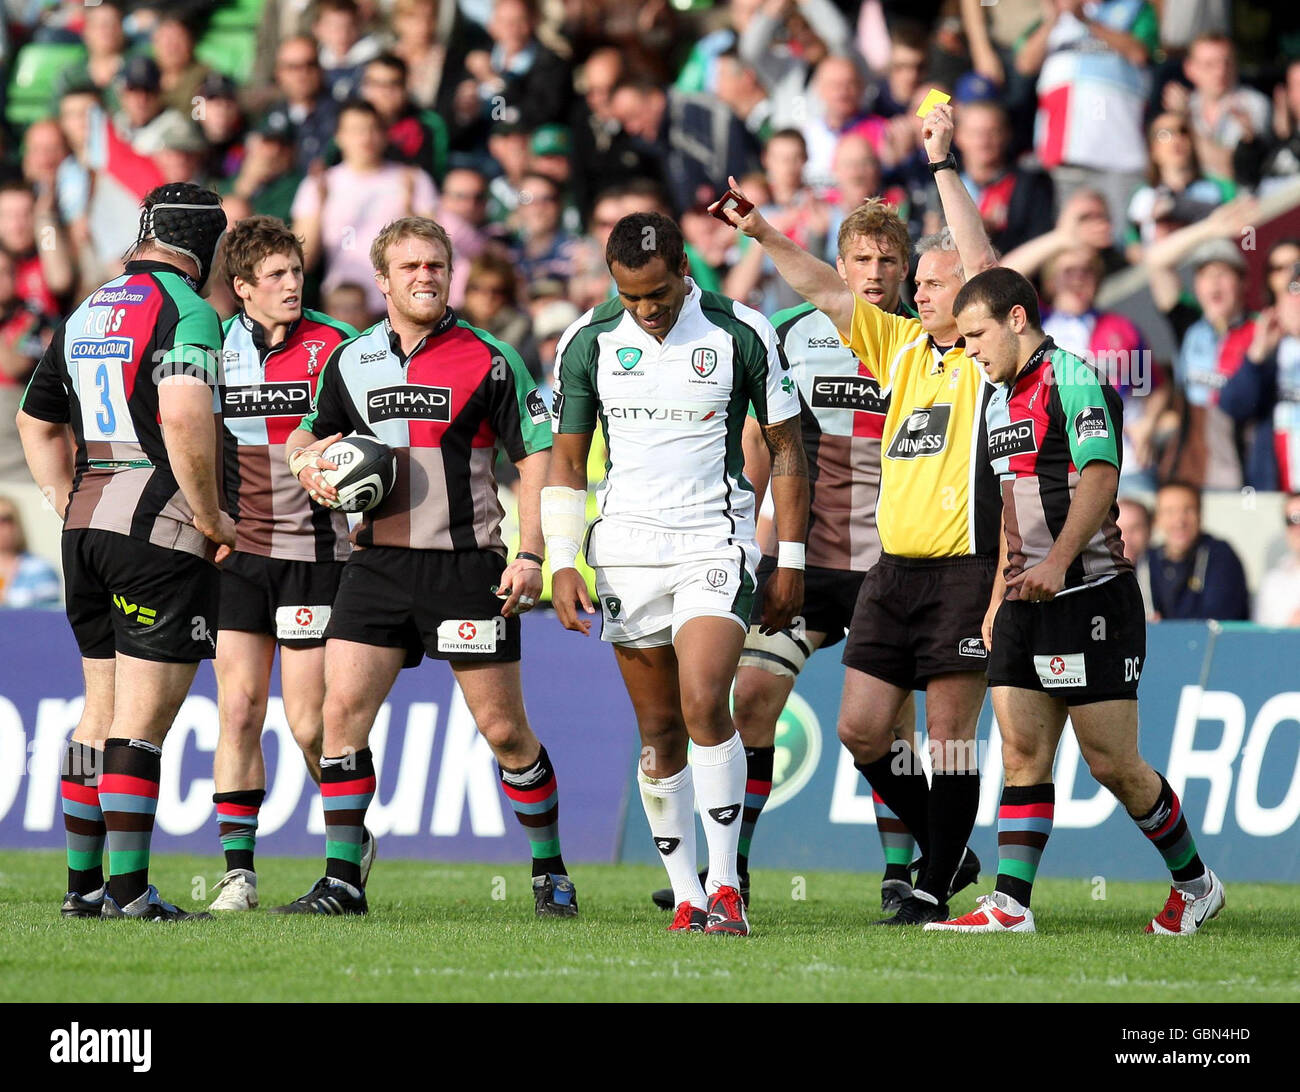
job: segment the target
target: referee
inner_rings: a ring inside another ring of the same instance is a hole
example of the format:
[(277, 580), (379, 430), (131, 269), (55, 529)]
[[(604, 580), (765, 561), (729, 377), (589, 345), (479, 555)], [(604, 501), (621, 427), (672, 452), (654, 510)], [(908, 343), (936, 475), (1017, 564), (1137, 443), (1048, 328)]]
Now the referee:
[[(919, 320), (890, 314), (852, 292), (836, 271), (789, 240), (753, 210), (742, 218), (728, 209), (727, 218), (762, 245), (787, 283), (828, 316), (869, 375), (892, 394), (884, 423), (877, 519), (883, 555), (862, 582), (843, 656), (846, 672), (838, 726), (839, 736), (875, 792), (914, 835), (924, 857), (916, 888), (884, 924), (915, 925), (946, 918), (949, 895), (976, 880), (980, 863), (966, 845), (979, 807), (979, 772), (973, 739), (987, 686), (981, 624), (993, 583), (997, 540), (997, 496), (983, 435), (983, 406), (993, 389), (961, 346), (951, 307), (967, 275), (996, 263), (977, 210), (959, 178), (949, 149), (953, 126), (951, 108), (941, 104), (924, 118), (925, 144), (951, 230), (919, 240), (915, 299)], [(912, 689), (924, 690), (933, 784), (905, 740), (895, 740), (893, 728), (905, 700)]]

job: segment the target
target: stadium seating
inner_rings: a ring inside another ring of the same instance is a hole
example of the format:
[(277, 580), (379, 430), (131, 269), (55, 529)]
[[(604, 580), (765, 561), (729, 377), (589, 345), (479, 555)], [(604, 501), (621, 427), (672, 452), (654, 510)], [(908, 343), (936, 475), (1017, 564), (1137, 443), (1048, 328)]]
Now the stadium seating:
[(22, 47), (16, 55), (12, 76), (9, 85), (5, 116), (9, 123), (16, 127), (24, 127), (34, 121), (51, 115), (54, 108), (54, 94), (59, 76), (65, 69), (84, 63), (87, 51), (80, 43), (30, 43)]
[(266, 0), (228, 0), (214, 11), (208, 24), (209, 30), (253, 30), (260, 23)]
[(214, 28), (208, 31), (196, 45), (195, 52), (197, 59), (212, 68), (228, 76), (238, 84), (246, 84), (251, 75), (256, 55), (256, 35), (254, 29), (237, 28), (225, 29)]

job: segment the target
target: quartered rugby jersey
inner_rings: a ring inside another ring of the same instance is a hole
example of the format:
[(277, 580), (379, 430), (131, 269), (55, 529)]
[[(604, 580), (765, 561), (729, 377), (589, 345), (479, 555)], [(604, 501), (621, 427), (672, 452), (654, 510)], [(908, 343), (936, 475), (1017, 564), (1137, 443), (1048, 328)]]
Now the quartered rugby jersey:
[(772, 320), (798, 389), (801, 405), (801, 430), (809, 468), (811, 502), (807, 543), (807, 564), (820, 567), (862, 572), (874, 565), (882, 551), (875, 516), (881, 476), (881, 447), (889, 401), (878, 380), (842, 342), (831, 320), (811, 304), (805, 303), (777, 313)]
[(237, 551), (285, 560), (316, 561), (344, 560), (349, 552), (346, 514), (315, 505), (288, 468), (285, 441), (311, 410), (317, 380), (327, 357), (341, 342), (358, 334), (351, 326), (307, 309), (279, 345), (268, 347), (264, 329), (242, 311), (224, 324), (221, 395), (226, 444), (225, 457), (226, 495), (237, 520)]
[(172, 266), (154, 261), (128, 261), (124, 274), (91, 293), (64, 322), (37, 367), (24, 396), (23, 409), (34, 418), (72, 425), (76, 443), (74, 489), (64, 529), (90, 528), (111, 531), (209, 559), (217, 548), (192, 525), (193, 513), (170, 468), (158, 414), (158, 382), (169, 373), (201, 377), (213, 387), (218, 483), (222, 483), (220, 408), (217, 395), (217, 364), (221, 343), (221, 324), (215, 310), (197, 295), (191, 282)]
[(998, 497), (985, 442), (984, 406), (993, 390), (979, 366), (966, 355), (960, 341), (946, 351), (936, 345), (917, 319), (889, 314), (856, 297), (850, 335), (839, 332), (840, 340), (849, 346), (888, 400), (882, 438), (880, 492), (875, 516), (883, 550), (890, 555), (921, 558), (995, 554), (998, 535)]
[[(1001, 483), (1008, 552), (1006, 574), (1009, 578), (1044, 560), (1064, 526), (1083, 466), (1101, 460), (1120, 468), (1122, 460), (1122, 398), (1090, 365), (1059, 348), (1047, 337), (1011, 383), (996, 389), (987, 406), (989, 456)], [(1068, 569), (1062, 594), (1133, 569), (1124, 554), (1117, 522), (1118, 508), (1114, 503), (1103, 524)], [(1011, 587), (1006, 598), (1018, 599), (1020, 590)]]
[(775, 424), (799, 415), (798, 394), (771, 324), (760, 314), (717, 293), (703, 292), (688, 278), (689, 290), (677, 319), (662, 341), (643, 331), (617, 298), (588, 311), (566, 331), (557, 348), (553, 428), (558, 433), (594, 432), (598, 417), (608, 441), (606, 475), (597, 492), (600, 516), (657, 531), (704, 535), (746, 543), (754, 538), (754, 493), (743, 474), (742, 431), (750, 404), (760, 424)]
[(493, 468), (498, 442), (512, 462), (551, 447), (550, 413), (516, 350), (460, 320), (449, 307), (437, 326), (406, 357), (387, 319), (333, 350), (319, 378), (315, 408), (300, 424), (318, 437), (356, 432), (375, 436), (395, 451), (397, 463), (396, 485), (378, 507), (367, 513), (351, 534), (354, 545), (443, 550), (487, 549), (506, 554), (499, 528), (503, 515)]

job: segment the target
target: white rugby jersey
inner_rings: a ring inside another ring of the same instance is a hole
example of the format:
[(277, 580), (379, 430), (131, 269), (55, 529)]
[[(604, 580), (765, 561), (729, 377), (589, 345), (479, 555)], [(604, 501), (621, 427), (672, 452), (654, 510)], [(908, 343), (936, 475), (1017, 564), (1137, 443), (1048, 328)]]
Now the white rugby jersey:
[(754, 493), (742, 472), (741, 435), (749, 406), (761, 425), (775, 424), (800, 415), (797, 390), (771, 323), (758, 312), (719, 294), (702, 291), (688, 278), (689, 291), (677, 320), (662, 342), (644, 331), (616, 298), (589, 311), (567, 329), (557, 348), (553, 428), (556, 433), (591, 433), (599, 419), (607, 439), (606, 477), (596, 493), (601, 517), (652, 530), (752, 541), (754, 533)]

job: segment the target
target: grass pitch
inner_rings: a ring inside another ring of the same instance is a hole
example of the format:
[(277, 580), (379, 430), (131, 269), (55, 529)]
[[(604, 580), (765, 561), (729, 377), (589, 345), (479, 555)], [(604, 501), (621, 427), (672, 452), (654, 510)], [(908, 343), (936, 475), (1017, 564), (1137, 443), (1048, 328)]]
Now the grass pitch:
[[(806, 872), (801, 886), (789, 873), (755, 871), (749, 939), (666, 933), (669, 916), (651, 906), (648, 892), (666, 882), (662, 870), (646, 866), (575, 866), (582, 915), (577, 921), (535, 919), (524, 866), (452, 865), (379, 859), (368, 891), (371, 913), (366, 919), (279, 917), (265, 910), (305, 892), (321, 872), (317, 860), (259, 858), (261, 910), (185, 925), (60, 920), (65, 865), (62, 853), (0, 851), (0, 1001), (558, 1001), (721, 1001), (1298, 1001), (1295, 947), (1300, 928), (1300, 887), (1228, 882), (1227, 908), (1200, 936), (1184, 941), (1144, 936), (1143, 925), (1162, 907), (1166, 884), (1111, 883), (1100, 902), (1087, 881), (1042, 880), (1034, 888), (1038, 935), (966, 937), (867, 927), (878, 915), (877, 875)], [(157, 856), (151, 875), (166, 898), (193, 909), (200, 876), (208, 898), (223, 869), (215, 857)], [(956, 898), (954, 912), (965, 912), (990, 885), (988, 879)]]

